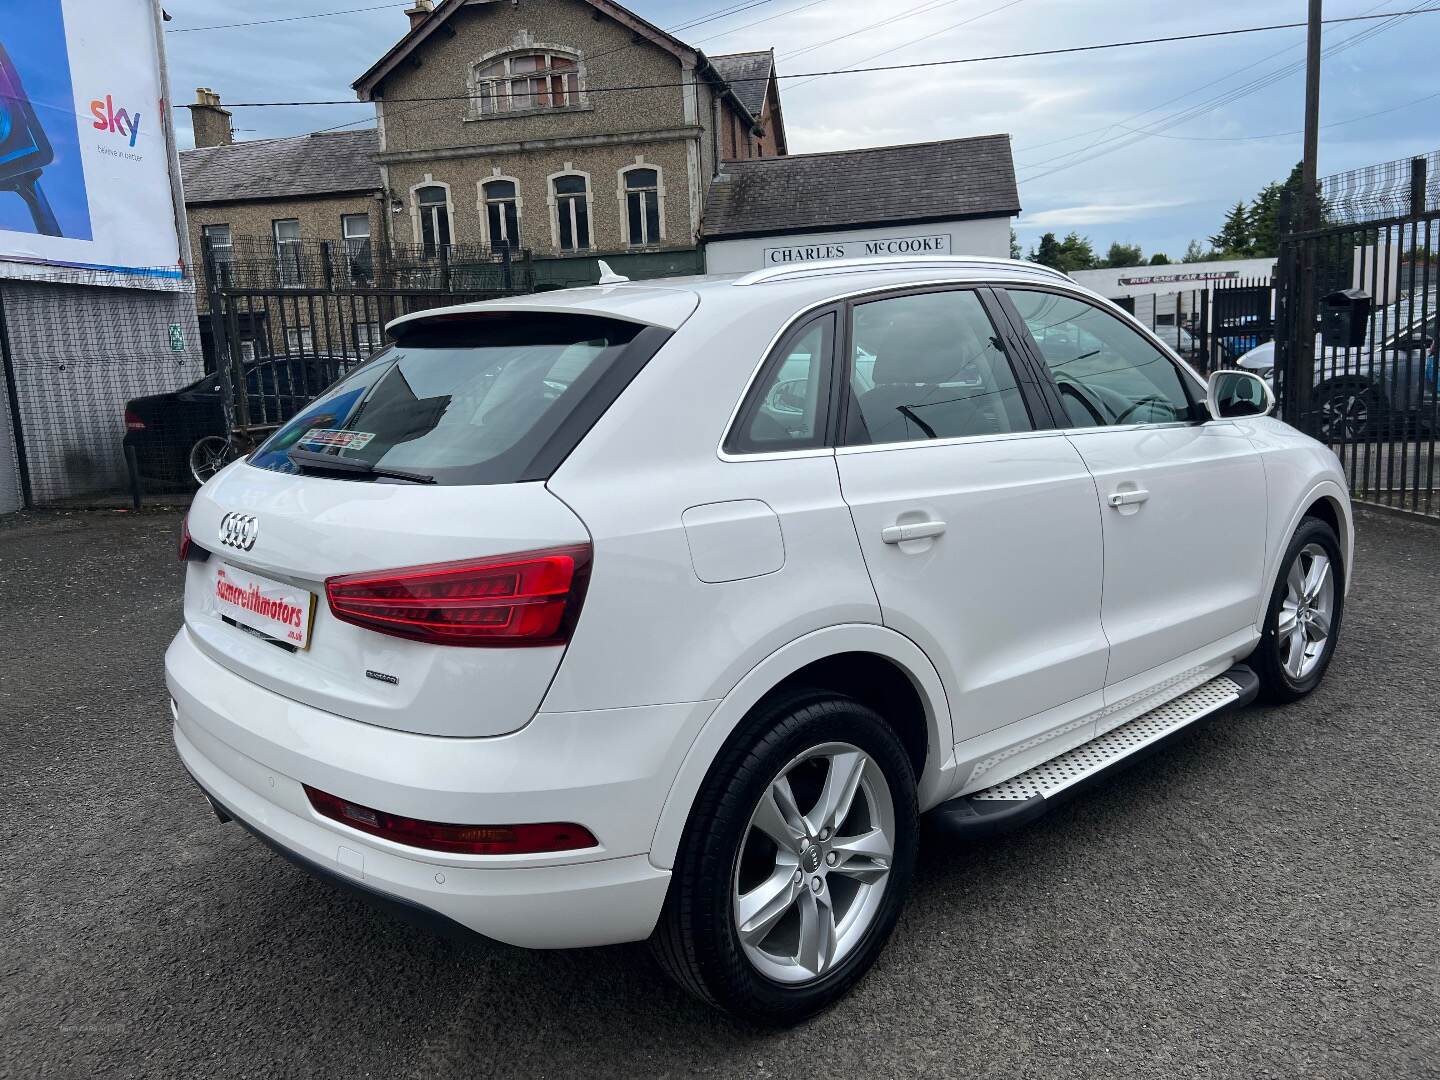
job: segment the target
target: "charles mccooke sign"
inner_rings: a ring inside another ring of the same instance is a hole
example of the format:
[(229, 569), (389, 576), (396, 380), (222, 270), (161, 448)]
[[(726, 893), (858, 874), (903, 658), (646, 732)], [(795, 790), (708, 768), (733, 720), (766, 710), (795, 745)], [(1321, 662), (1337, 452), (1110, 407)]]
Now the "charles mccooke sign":
[(873, 256), (946, 255), (951, 252), (951, 237), (948, 233), (928, 236), (916, 236), (851, 240), (839, 242), (814, 242), (806, 244), (764, 249), (764, 260), (766, 267), (793, 263)]

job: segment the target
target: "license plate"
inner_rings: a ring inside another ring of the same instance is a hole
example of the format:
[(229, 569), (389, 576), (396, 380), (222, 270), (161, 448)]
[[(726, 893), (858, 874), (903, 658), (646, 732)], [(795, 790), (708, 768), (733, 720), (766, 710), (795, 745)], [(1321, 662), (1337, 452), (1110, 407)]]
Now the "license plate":
[(266, 578), (221, 562), (215, 570), (212, 596), (217, 614), (264, 636), (301, 649), (308, 648), (316, 598), (312, 592)]

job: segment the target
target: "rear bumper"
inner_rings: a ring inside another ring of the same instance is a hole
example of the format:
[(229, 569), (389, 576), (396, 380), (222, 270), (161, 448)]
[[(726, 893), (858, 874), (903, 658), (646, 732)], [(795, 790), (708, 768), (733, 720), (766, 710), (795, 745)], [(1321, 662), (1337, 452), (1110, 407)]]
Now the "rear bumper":
[[(708, 716), (708, 706), (662, 706), (588, 713), (544, 714), (509, 736), (473, 739), (419, 736), (350, 721), (292, 701), (241, 679), (200, 652), (182, 629), (167, 653), (166, 674), (175, 712), (174, 739), (180, 758), (200, 786), (226, 813), (310, 871), (428, 920), (434, 918), (506, 943), (533, 948), (578, 947), (644, 939), (653, 930), (670, 876), (647, 857), (662, 804), (689, 741), (689, 729)], [(306, 783), (362, 804), (430, 820), (490, 824), (531, 821), (575, 821), (592, 830), (601, 845), (582, 852), (534, 856), (468, 856), (422, 851), (359, 832), (315, 814), (302, 789)]]

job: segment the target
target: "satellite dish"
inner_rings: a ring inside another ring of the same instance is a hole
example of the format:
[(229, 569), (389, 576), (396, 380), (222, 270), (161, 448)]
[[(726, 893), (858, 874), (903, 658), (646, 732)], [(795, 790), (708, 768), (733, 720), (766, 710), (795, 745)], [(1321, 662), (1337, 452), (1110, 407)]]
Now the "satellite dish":
[(616, 274), (608, 264), (603, 260), (597, 260), (600, 273), (598, 284), (604, 285), (628, 282), (630, 279), (624, 276)]

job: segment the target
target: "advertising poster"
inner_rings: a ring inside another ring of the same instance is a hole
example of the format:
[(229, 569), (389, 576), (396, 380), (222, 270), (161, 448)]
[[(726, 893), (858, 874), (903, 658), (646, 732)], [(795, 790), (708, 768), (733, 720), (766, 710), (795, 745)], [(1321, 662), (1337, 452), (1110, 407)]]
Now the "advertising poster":
[(160, 56), (155, 40), (153, 0), (0, 0), (0, 276), (46, 277), (45, 267), (63, 270), (84, 267), (155, 278), (179, 278), (179, 250), (170, 176), (171, 162), (161, 110)]

